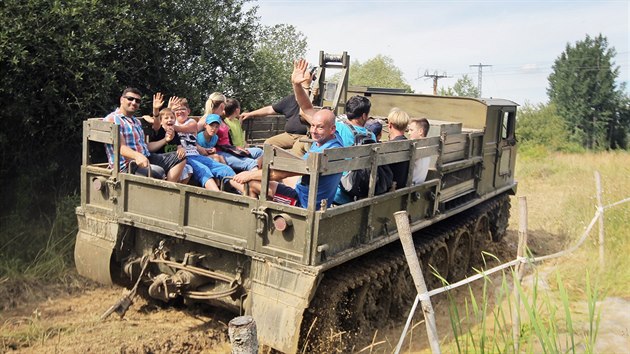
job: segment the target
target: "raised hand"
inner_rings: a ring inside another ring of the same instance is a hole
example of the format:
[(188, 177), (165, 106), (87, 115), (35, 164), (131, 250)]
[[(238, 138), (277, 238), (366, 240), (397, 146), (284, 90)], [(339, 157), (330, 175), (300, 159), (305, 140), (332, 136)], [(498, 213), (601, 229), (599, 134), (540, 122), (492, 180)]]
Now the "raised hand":
[(168, 108), (173, 109), (173, 108), (181, 103), (181, 98), (180, 98), (176, 96), (169, 97)]
[(300, 59), (295, 61), (294, 62), (294, 68), (291, 77), (291, 82), (296, 85), (300, 84), (300, 85), (304, 82), (310, 83), (310, 76), (308, 72), (307, 74), (308, 62), (304, 59)]
[(159, 114), (159, 111), (162, 107), (164, 102), (163, 100), (163, 96), (161, 92), (157, 92), (157, 93), (153, 95), (153, 111), (156, 112), (156, 110)]

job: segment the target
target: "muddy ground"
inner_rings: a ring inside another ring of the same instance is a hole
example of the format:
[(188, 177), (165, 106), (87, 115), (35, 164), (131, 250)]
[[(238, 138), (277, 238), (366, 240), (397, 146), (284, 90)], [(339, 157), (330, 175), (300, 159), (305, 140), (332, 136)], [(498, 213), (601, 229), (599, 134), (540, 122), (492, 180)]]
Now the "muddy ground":
[[(165, 306), (138, 297), (122, 320), (115, 314), (103, 321), (98, 318), (121, 297), (124, 289), (117, 287), (104, 287), (71, 274), (64, 284), (50, 285), (14, 283), (5, 279), (0, 281), (0, 352), (39, 353), (230, 353), (230, 347), (227, 335), (227, 325), (233, 314), (202, 307)], [(602, 318), (596, 350), (601, 353), (626, 352), (630, 349), (630, 303), (623, 299), (606, 299), (602, 304)], [(375, 333), (371, 350), (365, 349), (371, 343), (365, 343), (355, 347), (355, 351), (391, 353), (396, 346), (405, 318), (401, 318), (399, 323)], [(530, 232), (529, 245), (535, 255), (550, 254), (563, 248), (565, 243), (562, 238), (542, 232)], [(512, 260), (516, 252), (517, 236), (515, 231), (509, 231), (507, 236), (495, 246), (494, 253), (502, 260)], [(434, 305), (439, 334), (450, 333), (450, 323), (445, 299), (438, 299)], [(405, 345), (405, 352), (415, 352), (430, 351), (425, 339), (424, 324), (418, 322), (411, 343)], [(456, 298), (463, 299), (468, 290), (455, 293)], [(478, 281), (472, 288), (479, 293), (482, 284)]]

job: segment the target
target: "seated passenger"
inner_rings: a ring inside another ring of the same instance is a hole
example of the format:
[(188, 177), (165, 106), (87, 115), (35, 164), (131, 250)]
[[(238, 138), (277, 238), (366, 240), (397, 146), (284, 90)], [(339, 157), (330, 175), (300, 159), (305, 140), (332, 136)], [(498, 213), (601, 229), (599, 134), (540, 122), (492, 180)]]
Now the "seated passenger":
[[(413, 174), (413, 178), (412, 180), (413, 184), (418, 184), (423, 183), (426, 179), (430, 165), (431, 157), (423, 157), (425, 158), (420, 158), (414, 161)], [(426, 137), (428, 133), (430, 125), (426, 118), (422, 118), (418, 119), (412, 119), (409, 123), (409, 133), (410, 139), (421, 139)]]
[(226, 99), (225, 110), (225, 117), (224, 121), (229, 127), (229, 135), (231, 144), (240, 149), (245, 149), (248, 151), (252, 158), (257, 159), (262, 156), (263, 152), (262, 148), (249, 147), (245, 140), (245, 133), (241, 124), (241, 118), (239, 118), (241, 110), (239, 101), (233, 98)]
[[(344, 147), (377, 142), (376, 136), (365, 128), (365, 124), (369, 118), (369, 114), (371, 107), (371, 103), (367, 97), (356, 95), (347, 100), (345, 107), (345, 114), (338, 116), (336, 122), (337, 138), (343, 143)], [(301, 107), (308, 115), (309, 111)]]
[[(139, 109), (141, 101), (141, 94), (139, 90), (134, 88), (126, 88), (123, 92), (120, 98), (120, 105), (116, 110), (105, 117), (103, 121), (115, 123), (120, 126), (120, 163), (118, 167), (122, 173), (130, 171), (130, 162), (134, 161), (138, 168), (135, 172), (137, 174), (147, 176), (150, 167), (151, 177), (168, 180), (174, 182), (178, 181), (186, 163), (184, 159), (177, 158), (177, 152), (172, 152), (163, 154), (151, 153), (145, 141), (145, 136), (141, 122), (138, 118), (134, 117), (134, 113)], [(110, 168), (114, 168), (114, 157), (115, 153), (112, 144), (105, 144), (108, 159)]]
[[(175, 120), (175, 113), (169, 108), (163, 108), (154, 119), (161, 124), (156, 132), (149, 137), (148, 147), (150, 152), (159, 153), (163, 153), (176, 152), (179, 159), (184, 159), (186, 156), (185, 150), (181, 144), (178, 133), (176, 133), (174, 129)], [(186, 184), (192, 175), (192, 167), (187, 163), (180, 177), (179, 182)]]
[[(216, 191), (220, 190), (214, 178), (221, 180), (225, 177), (232, 176), (236, 173), (230, 167), (200, 154), (197, 144), (197, 134), (185, 133), (179, 133), (182, 146), (185, 148), (188, 164), (193, 168), (193, 179), (202, 186), (207, 189)], [(177, 120), (176, 125), (187, 127), (190, 126), (197, 126), (197, 122), (189, 116), (190, 110), (186, 98), (181, 98), (179, 103), (175, 105), (174, 110)]]
[[(388, 116), (389, 141), (396, 141), (407, 140), (404, 134), (407, 129), (409, 120), (409, 116), (406, 112), (401, 110), (398, 108), (393, 108), (390, 112)], [(403, 161), (395, 163), (389, 165), (393, 173), (395, 189), (398, 189), (406, 187), (409, 170), (409, 161)]]
[(376, 142), (380, 142), (382, 137), (382, 129), (383, 125), (382, 124), (378, 119), (371, 118), (366, 122), (365, 127), (366, 129), (374, 134), (376, 138)]
[[(249, 150), (238, 148), (231, 144), (229, 135), (230, 127), (220, 118), (220, 124), (216, 132), (218, 139), (215, 146), (218, 154), (225, 160), (225, 163), (236, 171), (246, 171), (258, 169), (258, 160), (252, 156)], [(211, 94), (206, 103), (205, 113), (204, 117), (213, 114), (219, 117), (225, 115), (225, 105), (226, 99), (223, 94), (216, 92)], [(203, 119), (199, 121), (199, 126), (203, 129), (204, 122)], [(262, 150), (258, 149), (253, 152), (262, 155)]]
[[(276, 181), (296, 174), (288, 172), (272, 170), (270, 174), (272, 181), (269, 182), (268, 195), (273, 201), (305, 208), (308, 206), (308, 197), (310, 187), (308, 181), (302, 178), (295, 188), (290, 187)], [(307, 159), (309, 153), (318, 153), (330, 148), (343, 147), (337, 139), (335, 135), (335, 116), (330, 110), (320, 110), (312, 116), (310, 130), (311, 136), (315, 141), (311, 146), (307, 154), (302, 158)], [(319, 210), (322, 200), (326, 199), (328, 207), (330, 206), (341, 178), (341, 173), (321, 176), (317, 187), (316, 200), (316, 209)], [(245, 193), (244, 183), (249, 182), (249, 186), (250, 196), (257, 197), (261, 190), (262, 170), (256, 170), (243, 172), (236, 175), (231, 182), (234, 187), (242, 193)]]
[[(221, 156), (217, 154), (216, 144), (218, 140), (217, 132), (219, 128), (220, 119), (217, 114), (212, 114), (201, 118), (200, 121), (204, 121), (203, 130), (197, 134), (197, 143), (200, 148), (198, 148), (201, 155), (206, 156), (214, 160), (223, 164), (226, 164), (225, 159)], [(210, 117), (215, 117), (216, 117), (216, 124), (211, 124), (211, 122), (215, 120), (214, 118), (211, 121)]]

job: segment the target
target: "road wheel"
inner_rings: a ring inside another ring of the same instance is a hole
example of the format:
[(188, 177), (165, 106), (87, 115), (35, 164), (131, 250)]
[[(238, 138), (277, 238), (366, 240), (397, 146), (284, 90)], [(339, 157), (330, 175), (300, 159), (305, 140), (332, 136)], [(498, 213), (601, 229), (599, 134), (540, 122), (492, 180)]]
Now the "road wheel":
[(450, 258), (449, 274), (448, 279), (450, 283), (463, 279), (469, 270), (472, 251), (472, 240), (471, 235), (467, 228), (462, 228), (457, 231), (457, 234), (448, 241), (449, 254)]
[(426, 285), (428, 290), (431, 290), (442, 286), (444, 280), (448, 278), (449, 268), (449, 249), (445, 242), (439, 241), (434, 244), (432, 249), (422, 256), (423, 270)]
[(472, 232), (472, 256), (471, 258), (472, 264), (482, 264), (483, 259), (482, 254), (483, 251), (488, 249), (488, 246), (492, 240), (492, 236), (490, 231), (489, 220), (488, 214), (484, 213), (479, 216), (473, 225)]

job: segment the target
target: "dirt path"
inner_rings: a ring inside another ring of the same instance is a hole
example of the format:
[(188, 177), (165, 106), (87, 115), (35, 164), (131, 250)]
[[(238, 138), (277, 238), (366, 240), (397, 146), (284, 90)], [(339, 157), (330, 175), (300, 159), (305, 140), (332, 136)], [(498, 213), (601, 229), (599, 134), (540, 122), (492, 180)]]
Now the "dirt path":
[(0, 316), (2, 323), (1, 332), (0, 352), (13, 351), (28, 353), (75, 353), (96, 352), (145, 353), (210, 353), (230, 351), (227, 338), (227, 323), (231, 318), (228, 314), (221, 312), (212, 313), (200, 308), (189, 309), (174, 307), (162, 307), (138, 297), (121, 321), (115, 313), (103, 322), (99, 320), (100, 315), (119, 299), (123, 293), (121, 288), (100, 287), (86, 282), (84, 291), (56, 286), (51, 286), (41, 289), (41, 293), (23, 294), (24, 299), (31, 298), (27, 303), (18, 304), (16, 308), (4, 310)]

